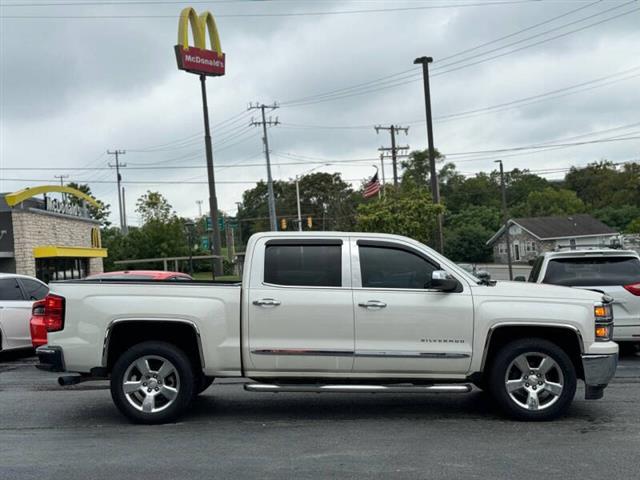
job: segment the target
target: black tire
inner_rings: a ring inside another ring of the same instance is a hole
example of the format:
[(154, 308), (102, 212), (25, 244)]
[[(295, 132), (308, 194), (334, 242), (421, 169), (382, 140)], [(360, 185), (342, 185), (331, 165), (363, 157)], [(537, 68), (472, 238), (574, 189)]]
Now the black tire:
[[(195, 379), (191, 362), (184, 352), (170, 343), (155, 341), (149, 341), (135, 345), (123, 353), (115, 363), (111, 373), (111, 395), (116, 406), (123, 414), (135, 423), (152, 424), (159, 424), (172, 421), (182, 414), (189, 405), (194, 393)], [(156, 395), (157, 399), (152, 400), (154, 408), (158, 407), (158, 411), (143, 411), (144, 406), (144, 397)], [(125, 379), (132, 384), (139, 383), (141, 387), (125, 395), (124, 386)], [(145, 376), (134, 364), (139, 360), (143, 360), (148, 368), (149, 377)], [(164, 365), (161, 361), (168, 362), (172, 372), (166, 377), (159, 376)], [(165, 390), (174, 397), (170, 400), (162, 394)], [(157, 378), (149, 379), (155, 374)], [(149, 396), (146, 392), (153, 392)], [(143, 383), (146, 378), (148, 383)]]
[[(540, 338), (533, 338), (514, 341), (506, 345), (498, 352), (491, 365), (488, 375), (488, 383), (492, 396), (507, 415), (517, 420), (551, 420), (561, 415), (567, 410), (575, 395), (577, 380), (575, 369), (571, 359), (558, 345)], [(516, 362), (524, 365), (522, 358), (530, 365), (529, 372), (521, 373), (525, 369), (518, 366)], [(545, 367), (538, 370), (536, 362), (546, 357), (552, 360), (545, 359)], [(511, 384), (512, 394), (507, 391), (507, 380)], [(553, 365), (549, 371), (543, 372), (548, 365)], [(558, 385), (563, 386), (559, 390)]]
[(200, 395), (202, 393), (210, 387), (214, 381), (216, 377), (208, 377), (202, 374), (197, 377), (196, 384), (196, 388), (194, 388), (194, 396)]

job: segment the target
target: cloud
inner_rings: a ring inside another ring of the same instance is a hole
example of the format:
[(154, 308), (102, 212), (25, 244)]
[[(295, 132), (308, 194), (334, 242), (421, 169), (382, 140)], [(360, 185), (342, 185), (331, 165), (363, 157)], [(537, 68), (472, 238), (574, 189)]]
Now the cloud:
[[(223, 182), (252, 181), (267, 177), (265, 165), (243, 166), (263, 163), (261, 132), (248, 126), (252, 113), (243, 114), (249, 101), (282, 102), (282, 108), (272, 113), (284, 123), (269, 130), (275, 178), (289, 178), (319, 166), (318, 159), (377, 159), (377, 148), (389, 143), (388, 135), (375, 133), (373, 124), (410, 124), (409, 135), (398, 138), (413, 148), (426, 148), (421, 72), (412, 63), (416, 56), (432, 55), (432, 95), (434, 117), (494, 105), (584, 82), (640, 65), (638, 12), (529, 48), (450, 73), (442, 65), (466, 58), (483, 59), (505, 52), (481, 53), (573, 21), (577, 23), (508, 48), (506, 52), (632, 9), (632, 5), (581, 22), (577, 20), (625, 3), (603, 2), (589, 6), (572, 2), (535, 2), (525, 4), (370, 14), (302, 17), (218, 18), (223, 48), (227, 54), (227, 76), (207, 80), (214, 142), (219, 205), (231, 214), (244, 189), (252, 185)], [(197, 214), (196, 200), (208, 199), (206, 184), (158, 184), (153, 182), (205, 181), (199, 78), (177, 70), (172, 50), (177, 32), (177, 6), (76, 8), (76, 14), (159, 14), (176, 18), (108, 19), (1, 19), (0, 57), (1, 98), (0, 163), (2, 167), (100, 167), (106, 170), (68, 172), (74, 181), (88, 181), (97, 195), (113, 206), (117, 204), (115, 184), (115, 173), (108, 169), (107, 149), (126, 148), (124, 178), (127, 184), (128, 217), (135, 223), (134, 200), (148, 189), (162, 191), (181, 215)], [(534, 144), (638, 122), (636, 105), (640, 102), (639, 77), (573, 95), (498, 112), (434, 124), (436, 146), (445, 153)], [(623, 161), (637, 153), (637, 140), (613, 144), (606, 143), (504, 158), (505, 166), (534, 169), (585, 163), (605, 157)], [(416, 6), (416, 2), (323, 2), (312, 7), (301, 2), (265, 2), (258, 5), (216, 4), (214, 13), (338, 10)], [(334, 101), (287, 106), (286, 102), (367, 82), (404, 71), (393, 80), (344, 91), (345, 96)], [(11, 181), (6, 178), (51, 179), (61, 171), (2, 171), (1, 189), (12, 190), (36, 183), (31, 180)], [(372, 174), (375, 161), (321, 166), (320, 171), (340, 171), (345, 178), (358, 180)], [(584, 10), (446, 61), (448, 56), (558, 16), (584, 5)], [(459, 162), (459, 170), (469, 173), (495, 167), (491, 158), (480, 161)], [(291, 124), (332, 127), (372, 126), (368, 128), (296, 128)], [(192, 169), (133, 169), (137, 167), (199, 166)], [(278, 166), (292, 161), (291, 152), (307, 164)], [(404, 81), (408, 83), (378, 90), (374, 88)], [(25, 9), (21, 14), (43, 13), (41, 9)], [(63, 14), (57, 8), (47, 13)]]

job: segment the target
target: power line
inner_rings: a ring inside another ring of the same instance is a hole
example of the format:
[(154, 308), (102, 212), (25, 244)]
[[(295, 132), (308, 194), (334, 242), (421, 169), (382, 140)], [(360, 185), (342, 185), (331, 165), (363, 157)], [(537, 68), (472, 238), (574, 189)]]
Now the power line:
[[(282, 105), (290, 107), (303, 106), (337, 100), (372, 93), (413, 83), (420, 78), (420, 72), (408, 73), (412, 70), (408, 70), (382, 78), (389, 78), (381, 82), (377, 82), (362, 88), (354, 86), (336, 90), (331, 93), (320, 94), (300, 99), (296, 101), (283, 102)], [(514, 53), (585, 30), (630, 14), (640, 10), (640, 7), (630, 10), (555, 36), (505, 52), (455, 67), (446, 69), (450, 66), (472, 60), (469, 58), (443, 65), (435, 64), (433, 77), (442, 75), (465, 68), (487, 62)], [(634, 3), (637, 0), (631, 0), (625, 3), (569, 23), (551, 30), (533, 35), (515, 43), (519, 43), (544, 35), (552, 31), (607, 13), (611, 11)], [(479, 54), (482, 55), (505, 48), (513, 44), (511, 44)], [(391, 79), (395, 76), (400, 78)]]
[[(338, 15), (365, 14), (398, 12), (428, 10), (439, 9), (452, 9), (474, 7), (481, 7), (507, 5), (520, 4), (538, 2), (540, 0), (505, 0), (501, 1), (488, 1), (476, 3), (440, 5), (433, 5), (409, 7), (376, 8), (368, 9), (303, 12), (254, 13), (239, 13), (217, 14), (215, 18), (242, 18), (251, 17), (258, 18), (281, 17), (333, 16)], [(2, 15), (0, 18), (6, 19), (122, 19), (176, 18), (176, 15), (108, 15), (93, 14), (89, 15)], [(75, 4), (72, 6), (82, 6), (82, 4)], [(18, 6), (16, 5), (5, 5), (8, 6)]]
[[(295, 103), (304, 102), (337, 93), (345, 93), (356, 88), (380, 83), (381, 80), (385, 80), (388, 82), (391, 78), (405, 75), (405, 78), (419, 78), (421, 73), (417, 68), (412, 68), (407, 70), (377, 78), (366, 82), (360, 83), (347, 87), (332, 90), (325, 92), (296, 99), (282, 102), (283, 106)], [(524, 28), (509, 34), (446, 56), (438, 61), (443, 61), (492, 44), (549, 23), (577, 12), (590, 7), (601, 0), (587, 4), (588, 5), (577, 8), (533, 25)], [(406, 76), (407, 72), (411, 75)]]

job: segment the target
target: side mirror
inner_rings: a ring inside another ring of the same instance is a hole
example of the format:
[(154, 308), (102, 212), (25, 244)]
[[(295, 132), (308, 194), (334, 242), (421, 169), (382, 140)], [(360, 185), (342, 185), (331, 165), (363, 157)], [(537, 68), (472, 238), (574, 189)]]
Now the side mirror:
[(491, 280), (491, 276), (490, 273), (484, 270), (479, 270), (475, 272), (475, 276), (479, 279), (483, 281), (487, 282)]
[(514, 281), (522, 282), (526, 282), (526, 280), (525, 276), (516, 276), (514, 279)]
[(459, 287), (459, 282), (454, 278), (449, 275), (446, 271), (442, 270), (436, 270), (432, 272), (431, 281), (431, 288), (437, 290), (445, 292), (449, 292), (454, 291)]

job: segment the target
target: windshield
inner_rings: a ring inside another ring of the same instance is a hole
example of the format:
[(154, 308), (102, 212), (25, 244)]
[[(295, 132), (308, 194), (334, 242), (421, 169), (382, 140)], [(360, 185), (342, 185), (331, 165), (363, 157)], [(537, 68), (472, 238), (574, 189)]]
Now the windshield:
[(616, 285), (621, 286), (640, 282), (640, 260), (635, 257), (601, 257), (597, 258), (557, 258), (549, 261), (543, 283), (567, 286), (611, 286)]

